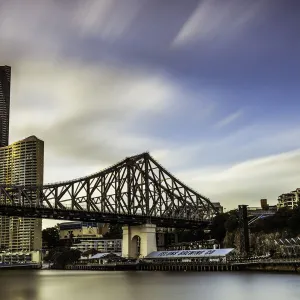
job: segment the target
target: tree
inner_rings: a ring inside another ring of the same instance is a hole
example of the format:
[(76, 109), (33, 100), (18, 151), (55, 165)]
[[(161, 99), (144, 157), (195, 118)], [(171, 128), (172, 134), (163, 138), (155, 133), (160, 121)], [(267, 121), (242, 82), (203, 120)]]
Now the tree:
[(213, 219), (211, 227), (211, 237), (215, 239), (216, 239), (221, 245), (226, 235), (226, 231), (225, 224), (229, 217), (229, 215), (228, 213), (224, 213), (218, 215)]
[(238, 230), (239, 222), (237, 212), (232, 212), (234, 213), (229, 213), (229, 216), (225, 222), (225, 229), (229, 232), (234, 232), (237, 228)]
[(101, 253), (99, 251), (93, 248), (91, 249), (90, 249), (82, 253), (82, 256), (85, 257), (89, 257), (90, 255), (92, 256), (96, 254)]
[(273, 215), (259, 220), (254, 223), (252, 228), (252, 232), (261, 232), (266, 233), (281, 232), (285, 230), (291, 231), (290, 230), (289, 226), (290, 226), (288, 221), (294, 216), (297, 209), (292, 210), (287, 208), (281, 208)]
[(177, 238), (179, 243), (183, 242), (187, 242), (198, 241), (204, 239), (205, 235), (205, 234), (202, 228), (198, 228), (200, 229), (175, 229), (174, 233), (177, 234)]
[(111, 239), (122, 239), (122, 225), (120, 224), (110, 224), (109, 229), (109, 231), (103, 235), (104, 238)]
[(287, 221), (288, 228), (290, 232), (294, 235), (298, 235), (300, 232), (300, 212), (299, 208), (297, 208), (293, 210), (293, 214)]
[(57, 228), (55, 227), (50, 227), (52, 228), (47, 228), (42, 231), (42, 240), (44, 245), (47, 249), (51, 249), (55, 248), (59, 246), (59, 233)]
[(67, 266), (65, 265), (71, 264), (79, 260), (81, 256), (81, 252), (79, 250), (75, 249), (67, 250), (66, 249), (56, 255), (54, 261), (54, 267), (56, 268), (63, 269)]

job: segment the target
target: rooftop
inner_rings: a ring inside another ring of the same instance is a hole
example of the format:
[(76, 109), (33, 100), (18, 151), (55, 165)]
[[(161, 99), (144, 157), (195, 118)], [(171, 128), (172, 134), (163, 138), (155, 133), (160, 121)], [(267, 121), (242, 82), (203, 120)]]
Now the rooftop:
[(155, 251), (149, 254), (146, 258), (172, 258), (197, 257), (218, 257), (223, 256), (223, 257), (229, 254), (235, 250), (232, 248), (226, 248), (224, 249), (207, 249), (187, 250), (167, 251)]

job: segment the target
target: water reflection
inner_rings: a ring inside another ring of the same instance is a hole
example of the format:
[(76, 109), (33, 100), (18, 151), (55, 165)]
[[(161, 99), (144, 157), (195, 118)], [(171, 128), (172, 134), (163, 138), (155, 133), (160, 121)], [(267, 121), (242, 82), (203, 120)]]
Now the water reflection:
[(293, 274), (233, 273), (192, 273), (134, 272), (108, 272), (64, 271), (0, 271), (0, 300), (80, 300), (84, 299), (89, 300), (103, 299), (108, 300), (112, 299), (129, 300), (169, 300), (207, 299), (212, 300), (216, 299), (247, 300), (271, 298), (275, 300), (281, 300), (285, 298), (290, 300), (299, 299), (300, 291), (300, 277)]
[(37, 271), (20, 271), (16, 270), (12, 271), (8, 270), (0, 270), (0, 299), (6, 300), (28, 300), (26, 299), (39, 300), (38, 293), (38, 289), (37, 289), (39, 278)]

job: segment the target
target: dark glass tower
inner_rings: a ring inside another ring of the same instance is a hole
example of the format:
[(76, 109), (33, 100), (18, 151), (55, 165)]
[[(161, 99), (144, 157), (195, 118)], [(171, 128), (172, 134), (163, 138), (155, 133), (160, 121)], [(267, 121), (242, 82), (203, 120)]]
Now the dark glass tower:
[(11, 67), (7, 66), (0, 66), (0, 147), (3, 147), (8, 145), (9, 139), (9, 122), (10, 102), (10, 91), (11, 71)]

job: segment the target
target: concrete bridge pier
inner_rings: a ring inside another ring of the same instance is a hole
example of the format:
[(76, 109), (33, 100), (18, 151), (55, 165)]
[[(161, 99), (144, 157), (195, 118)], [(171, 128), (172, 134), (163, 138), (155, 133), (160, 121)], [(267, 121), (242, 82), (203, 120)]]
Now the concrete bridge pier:
[(123, 231), (122, 250), (122, 256), (128, 258), (141, 258), (146, 256), (152, 252), (157, 251), (156, 236), (156, 225), (152, 224), (142, 224), (144, 225), (128, 226), (122, 226)]

